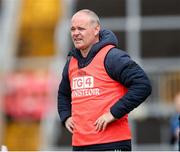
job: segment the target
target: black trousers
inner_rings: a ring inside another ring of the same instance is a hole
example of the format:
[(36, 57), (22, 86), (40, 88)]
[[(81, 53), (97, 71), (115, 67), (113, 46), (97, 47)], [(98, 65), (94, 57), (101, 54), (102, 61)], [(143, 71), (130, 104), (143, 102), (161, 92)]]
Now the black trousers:
[(73, 146), (73, 151), (131, 151), (131, 140), (123, 140), (125, 141), (121, 141), (109, 143), (103, 144), (99, 144), (84, 146)]

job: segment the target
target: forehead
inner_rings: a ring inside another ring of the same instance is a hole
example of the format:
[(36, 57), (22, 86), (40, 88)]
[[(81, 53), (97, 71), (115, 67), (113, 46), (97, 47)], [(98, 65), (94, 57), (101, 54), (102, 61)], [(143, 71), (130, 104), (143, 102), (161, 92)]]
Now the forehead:
[(71, 25), (73, 26), (75, 26), (80, 25), (78, 26), (82, 25), (86, 25), (90, 23), (91, 21), (91, 17), (88, 15), (84, 13), (78, 13), (74, 15), (71, 20)]

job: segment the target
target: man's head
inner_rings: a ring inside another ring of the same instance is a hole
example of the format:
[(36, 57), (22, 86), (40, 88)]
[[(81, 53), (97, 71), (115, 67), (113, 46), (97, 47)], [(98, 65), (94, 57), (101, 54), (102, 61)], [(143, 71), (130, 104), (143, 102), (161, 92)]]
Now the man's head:
[(99, 40), (100, 22), (98, 16), (92, 11), (91, 10), (83, 9), (74, 14), (71, 20), (71, 36), (74, 44), (76, 48), (82, 51), (89, 51), (93, 44), (97, 43)]

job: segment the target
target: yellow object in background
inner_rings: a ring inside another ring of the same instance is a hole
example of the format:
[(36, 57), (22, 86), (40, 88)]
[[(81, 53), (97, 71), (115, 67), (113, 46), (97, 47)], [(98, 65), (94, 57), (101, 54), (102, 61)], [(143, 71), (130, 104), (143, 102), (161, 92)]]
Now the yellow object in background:
[(7, 122), (5, 131), (4, 132), (4, 139), (3, 143), (7, 146), (9, 151), (35, 151), (39, 150), (40, 140), (40, 122), (28, 121), (10, 121), (8, 122)]
[(42, 57), (46, 56), (47, 57), (55, 55), (54, 40), (54, 33), (56, 26), (56, 25), (60, 18), (62, 14), (62, 4), (60, 0), (23, 0), (20, 21), (20, 31), (18, 43), (17, 54), (20, 57)]
[(174, 100), (174, 98), (176, 95), (180, 90), (180, 72), (178, 71), (176, 72), (165, 73), (163, 77), (161, 79), (162, 83), (161, 84), (163, 85), (159, 86), (162, 88), (160, 94), (163, 100), (164, 99), (165, 101), (169, 101), (167, 102), (172, 103)]

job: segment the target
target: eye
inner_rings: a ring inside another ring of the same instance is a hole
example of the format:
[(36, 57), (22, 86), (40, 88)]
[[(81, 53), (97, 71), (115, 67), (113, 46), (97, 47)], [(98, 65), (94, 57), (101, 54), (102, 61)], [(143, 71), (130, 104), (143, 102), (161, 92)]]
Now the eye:
[(82, 27), (78, 27), (79, 32), (80, 31), (84, 31), (86, 29)]
[(72, 32), (76, 30), (75, 29), (73, 26), (71, 29)]

